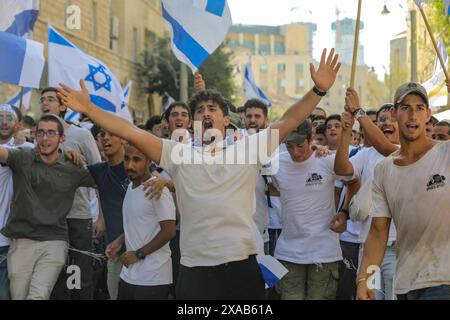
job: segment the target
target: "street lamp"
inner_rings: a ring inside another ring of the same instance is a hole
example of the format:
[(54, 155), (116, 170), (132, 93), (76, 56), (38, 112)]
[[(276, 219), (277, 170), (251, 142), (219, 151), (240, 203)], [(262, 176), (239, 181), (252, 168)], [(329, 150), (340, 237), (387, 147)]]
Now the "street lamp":
[(387, 7), (386, 2), (385, 3), (383, 9), (381, 13), (383, 15), (388, 15), (390, 12)]

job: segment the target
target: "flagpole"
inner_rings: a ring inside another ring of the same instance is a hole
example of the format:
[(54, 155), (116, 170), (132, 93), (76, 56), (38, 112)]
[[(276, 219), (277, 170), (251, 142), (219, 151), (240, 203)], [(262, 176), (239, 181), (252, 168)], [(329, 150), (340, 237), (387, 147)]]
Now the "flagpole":
[(19, 96), (19, 104), (18, 109), (21, 110), (22, 110), (23, 96), (24, 91), (24, 87), (22, 85), (21, 88)]
[(438, 48), (437, 44), (428, 22), (424, 11), (422, 5), (418, 5), (419, 10), (423, 18), (426, 27), (432, 41), (435, 50), (446, 78), (447, 82), (450, 82), (450, 77), (439, 49)]
[(355, 80), (355, 76), (357, 60), (357, 54), (359, 43), (360, 23), (361, 12), (362, 0), (358, 0), (358, 8), (356, 24), (354, 40), (353, 57), (351, 73), (350, 86), (352, 88), (354, 88)]

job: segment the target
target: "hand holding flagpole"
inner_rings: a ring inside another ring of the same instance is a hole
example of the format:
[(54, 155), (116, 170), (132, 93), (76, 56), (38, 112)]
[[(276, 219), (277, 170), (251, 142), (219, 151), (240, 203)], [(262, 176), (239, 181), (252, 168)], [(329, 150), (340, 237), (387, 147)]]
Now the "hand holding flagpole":
[(354, 40), (353, 57), (351, 73), (350, 86), (352, 88), (354, 88), (355, 80), (355, 76), (357, 61), (357, 55), (359, 44), (360, 21), (361, 12), (362, 0), (358, 0), (358, 8), (356, 24)]

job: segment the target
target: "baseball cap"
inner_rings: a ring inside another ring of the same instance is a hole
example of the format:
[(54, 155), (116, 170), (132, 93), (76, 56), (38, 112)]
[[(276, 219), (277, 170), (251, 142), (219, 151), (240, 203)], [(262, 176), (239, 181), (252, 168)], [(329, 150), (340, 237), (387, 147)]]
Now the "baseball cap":
[(404, 100), (407, 95), (412, 94), (412, 93), (417, 94), (423, 98), (426, 103), (427, 107), (429, 104), (428, 95), (425, 89), (421, 84), (414, 82), (409, 82), (401, 85), (397, 90), (394, 97), (394, 105), (396, 106)]
[(311, 139), (312, 133), (312, 125), (310, 120), (306, 120), (301, 124), (293, 131), (289, 134), (285, 140), (285, 142), (292, 142), (298, 144), (303, 144), (307, 139)]

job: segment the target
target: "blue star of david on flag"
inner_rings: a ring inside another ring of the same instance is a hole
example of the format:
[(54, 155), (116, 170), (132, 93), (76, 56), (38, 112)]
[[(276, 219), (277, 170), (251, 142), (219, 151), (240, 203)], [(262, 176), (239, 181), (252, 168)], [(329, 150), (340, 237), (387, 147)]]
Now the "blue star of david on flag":
[[(108, 92), (111, 92), (111, 83), (112, 79), (110, 75), (106, 72), (105, 68), (101, 65), (97, 67), (93, 66), (89, 63), (89, 75), (83, 80), (88, 81), (89, 81), (93, 83), (95, 91), (97, 91), (101, 89), (101, 88), (105, 88)], [(103, 74), (105, 78), (105, 82), (101, 83), (96, 80), (95, 75), (98, 73)]]

